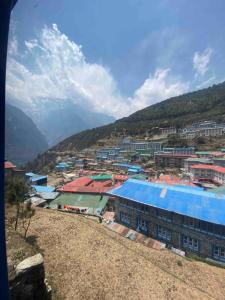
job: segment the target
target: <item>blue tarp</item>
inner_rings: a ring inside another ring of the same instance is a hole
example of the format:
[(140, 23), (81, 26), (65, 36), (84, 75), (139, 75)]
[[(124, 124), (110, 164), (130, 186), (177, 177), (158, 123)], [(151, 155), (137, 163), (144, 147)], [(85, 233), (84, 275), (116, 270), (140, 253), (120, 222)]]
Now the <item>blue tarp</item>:
[(55, 187), (53, 186), (46, 186), (32, 185), (32, 186), (36, 191), (38, 193), (46, 193), (53, 192), (55, 191)]
[(183, 215), (209, 222), (225, 226), (225, 196), (216, 194), (211, 192), (202, 191), (198, 189), (191, 187), (174, 186), (163, 184), (152, 183), (131, 179), (130, 179), (121, 186), (108, 192), (108, 194), (131, 200), (137, 202)]

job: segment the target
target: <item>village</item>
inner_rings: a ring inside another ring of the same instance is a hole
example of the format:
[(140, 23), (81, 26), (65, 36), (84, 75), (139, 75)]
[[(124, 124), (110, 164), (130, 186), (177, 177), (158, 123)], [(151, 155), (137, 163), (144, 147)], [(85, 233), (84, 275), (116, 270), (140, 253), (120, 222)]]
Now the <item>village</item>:
[[(196, 151), (194, 147), (165, 147), (160, 140), (136, 140), (131, 137), (123, 137), (116, 146), (103, 147), (105, 141), (99, 141), (97, 149), (85, 149), (74, 156), (69, 155), (59, 156), (52, 171), (44, 175), (18, 170), (12, 162), (6, 161), (5, 166), (6, 180), (14, 176), (24, 177), (29, 185), (30, 189), (25, 201), (31, 201), (33, 206), (64, 212), (74, 213), (98, 219), (103, 226), (125, 237), (151, 248), (160, 249), (166, 248), (182, 256), (194, 254), (221, 265), (225, 265), (225, 220), (224, 216), (225, 206), (225, 149), (221, 148), (214, 151)], [(206, 122), (194, 126), (199, 134), (199, 126), (206, 135), (221, 135), (221, 126), (223, 129), (222, 134), (225, 134), (225, 126), (219, 125), (212, 122)], [(171, 134), (174, 128), (163, 129), (162, 135)]]

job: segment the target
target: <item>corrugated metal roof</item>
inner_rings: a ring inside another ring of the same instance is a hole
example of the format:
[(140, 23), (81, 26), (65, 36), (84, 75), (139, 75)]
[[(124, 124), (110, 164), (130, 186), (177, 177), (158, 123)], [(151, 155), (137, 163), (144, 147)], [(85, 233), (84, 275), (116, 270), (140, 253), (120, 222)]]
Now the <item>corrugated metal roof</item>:
[(111, 180), (112, 179), (112, 175), (110, 174), (101, 174), (103, 175), (99, 174), (101, 175), (91, 176), (92, 179), (97, 181), (100, 180)]
[(32, 177), (36, 175), (37, 174), (35, 174), (31, 172), (28, 172), (24, 174), (28, 177)]
[(44, 199), (47, 200), (52, 200), (56, 199), (59, 194), (58, 192), (42, 192), (38, 194)]
[(31, 177), (31, 181), (34, 182), (44, 179), (48, 180), (47, 179), (47, 176), (43, 175), (37, 175), (33, 177)]
[(142, 169), (144, 167), (137, 165), (133, 165), (125, 163), (116, 163), (112, 165), (117, 166), (128, 168), (138, 169)]
[(48, 192), (53, 192), (55, 191), (55, 187), (53, 186), (46, 186), (32, 185), (32, 186), (36, 191), (37, 193)]
[(128, 175), (124, 175), (117, 174), (113, 175), (113, 177), (114, 180), (126, 181), (128, 179)]
[(194, 169), (206, 169), (215, 171), (221, 173), (225, 173), (225, 167), (223, 167), (212, 165), (198, 164), (196, 165), (192, 165), (191, 168)]
[[(225, 196), (209, 192), (199, 190), (192, 187), (180, 187), (162, 184), (151, 183), (130, 179), (121, 186), (108, 192), (108, 194), (120, 197), (151, 206), (184, 215), (205, 221), (217, 224), (225, 225)], [(161, 198), (160, 195), (163, 189), (167, 190), (165, 197)]]
[(54, 207), (58, 205), (56, 204), (66, 205), (70, 205), (76, 207), (80, 207), (99, 208), (104, 208), (107, 203), (108, 199), (108, 197), (106, 196), (95, 195), (77, 194), (66, 193), (61, 195), (50, 203), (50, 207)]
[(77, 187), (86, 186), (90, 184), (92, 181), (93, 183), (93, 179), (89, 177), (83, 176), (85, 177), (81, 177), (76, 179), (71, 182), (67, 183), (69, 184), (64, 185), (64, 187)]
[(4, 168), (7, 169), (12, 169), (16, 167), (16, 166), (11, 163), (10, 161), (6, 161), (5, 163), (4, 161)]

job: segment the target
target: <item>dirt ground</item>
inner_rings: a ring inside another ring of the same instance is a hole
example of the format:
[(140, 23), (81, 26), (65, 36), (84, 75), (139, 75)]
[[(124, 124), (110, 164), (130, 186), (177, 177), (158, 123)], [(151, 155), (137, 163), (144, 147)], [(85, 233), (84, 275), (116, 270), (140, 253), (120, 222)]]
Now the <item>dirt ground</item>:
[(44, 256), (46, 275), (53, 288), (53, 299), (161, 299), (225, 299), (225, 269), (214, 267), (201, 262), (193, 261), (178, 256), (166, 250), (153, 250), (122, 237), (94, 221), (81, 216), (38, 208), (36, 212), (29, 231), (29, 240), (35, 242)]

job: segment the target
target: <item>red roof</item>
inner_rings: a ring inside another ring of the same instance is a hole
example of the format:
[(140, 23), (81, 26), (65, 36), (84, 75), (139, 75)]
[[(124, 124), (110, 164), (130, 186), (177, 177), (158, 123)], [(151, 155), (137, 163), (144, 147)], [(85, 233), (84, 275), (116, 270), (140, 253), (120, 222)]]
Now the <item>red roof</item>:
[[(116, 183), (118, 184), (107, 186), (101, 186), (103, 185), (97, 186), (98, 185), (94, 186), (90, 185), (86, 186), (70, 186), (66, 185), (58, 189), (58, 191), (64, 192), (75, 193), (93, 193), (100, 194), (105, 193), (111, 189), (113, 189), (121, 185), (120, 183)], [(103, 183), (102, 181), (101, 184)]]
[(16, 166), (11, 163), (10, 161), (6, 161), (4, 164), (4, 168), (7, 169), (12, 169), (16, 167)]
[(128, 180), (128, 175), (123, 175), (115, 174), (113, 177), (113, 179), (117, 180), (124, 181)]
[(99, 188), (112, 186), (112, 180), (108, 180), (104, 181), (94, 181), (88, 186), (92, 187), (96, 187)]
[(225, 167), (222, 167), (213, 165), (199, 164), (195, 164), (197, 165), (192, 165), (191, 168), (194, 169), (206, 169), (215, 171), (221, 173), (225, 173)]
[(90, 183), (94, 180), (90, 178), (85, 176), (86, 177), (82, 177), (78, 178), (71, 182), (67, 183), (64, 187), (66, 186), (71, 187), (86, 186), (90, 184)]
[(168, 174), (163, 174), (157, 179), (150, 178), (149, 181), (159, 183), (165, 183), (171, 185), (179, 185), (196, 186), (190, 182), (185, 181), (176, 176)]

